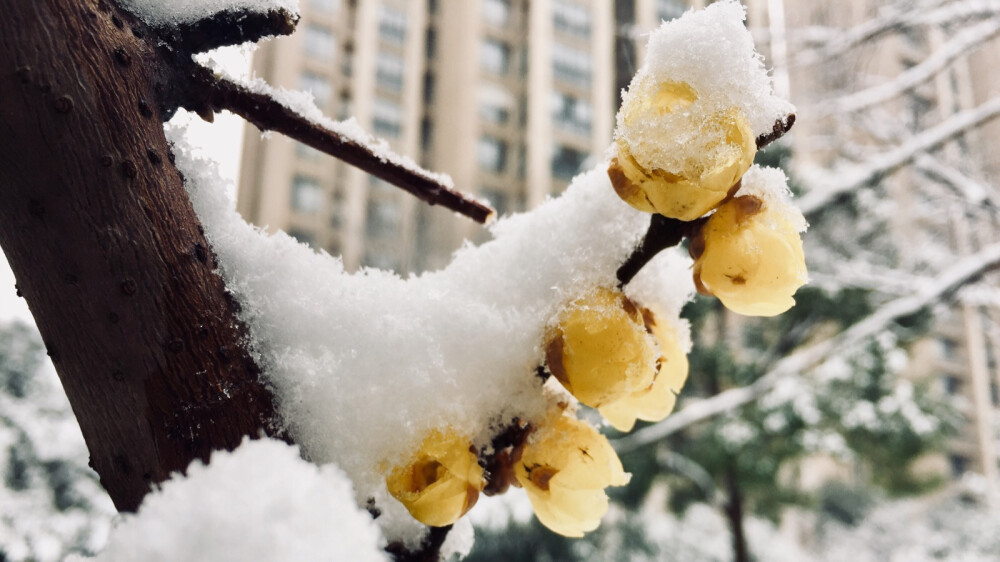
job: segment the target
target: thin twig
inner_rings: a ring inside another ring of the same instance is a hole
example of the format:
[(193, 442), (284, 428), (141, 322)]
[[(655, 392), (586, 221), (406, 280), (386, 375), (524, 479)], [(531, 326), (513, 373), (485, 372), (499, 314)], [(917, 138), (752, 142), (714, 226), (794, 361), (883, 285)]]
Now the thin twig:
[(685, 237), (690, 235), (692, 231), (701, 220), (690, 222), (686, 222), (670, 218), (657, 214), (653, 214), (647, 232), (640, 243), (633, 252), (619, 268), (616, 273), (620, 288), (628, 284), (649, 261), (664, 249), (678, 245)]
[(790, 114), (783, 120), (777, 120), (773, 126), (772, 131), (761, 135), (756, 138), (756, 144), (758, 151), (780, 138), (792, 128), (796, 119), (796, 114)]
[(267, 94), (254, 92), (239, 84), (216, 76), (206, 68), (192, 63), (190, 71), (190, 87), (181, 105), (200, 114), (226, 109), (239, 115), (262, 130), (273, 130), (339, 159), (410, 193), (428, 204), (441, 206), (468, 217), (480, 223), (486, 223), (495, 212), (490, 207), (446, 186), (436, 177), (418, 167), (405, 165), (399, 160), (375, 153), (369, 146), (315, 123)]

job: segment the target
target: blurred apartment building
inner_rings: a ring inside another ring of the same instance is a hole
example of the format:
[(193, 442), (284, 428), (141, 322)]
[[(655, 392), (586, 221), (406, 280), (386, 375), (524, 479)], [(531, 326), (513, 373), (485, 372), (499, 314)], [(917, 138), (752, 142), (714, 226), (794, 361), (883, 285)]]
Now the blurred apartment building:
[[(310, 91), (327, 115), (354, 118), (366, 129), (388, 140), (392, 147), (431, 170), (450, 174), (458, 189), (488, 200), (502, 214), (530, 208), (563, 189), (592, 154), (602, 154), (611, 139), (617, 99), (613, 86), (614, 9), (611, 0), (585, 1), (577, 0), (303, 0), (299, 33), (265, 44), (255, 56), (253, 72), (276, 85)], [(247, 129), (239, 193), (239, 211), (251, 222), (283, 230), (333, 254), (341, 254), (348, 270), (370, 265), (405, 272), (440, 268), (465, 238), (484, 239), (485, 229), (448, 211), (427, 206), (394, 187), (283, 137), (261, 138), (256, 130)]]
[[(611, 138), (620, 93), (643, 60), (644, 33), (706, 0), (302, 0), (299, 32), (262, 45), (253, 61), (254, 72), (275, 86), (310, 91), (327, 115), (355, 120), (428, 169), (451, 174), (457, 188), (490, 201), (501, 214), (526, 210), (565, 188), (571, 177), (603, 154)], [(237, 207), (250, 222), (285, 232), (342, 258), (348, 270), (370, 265), (407, 272), (441, 268), (464, 239), (483, 240), (485, 229), (445, 210), (428, 206), (396, 188), (280, 135), (261, 137), (256, 129), (247, 127)], [(937, 469), (957, 474), (969, 469), (997, 478), (997, 426), (1000, 415), (1000, 374), (996, 354), (999, 339), (1000, 309), (963, 303), (942, 314), (935, 336), (917, 348), (919, 376), (937, 376), (944, 391), (967, 398), (969, 423)], [(919, 63), (948, 39), (942, 30), (932, 27), (852, 60), (857, 66), (842, 70), (789, 68), (789, 37), (804, 29), (846, 29), (873, 18), (888, 2), (872, 0), (821, 1), (747, 0), (749, 24), (773, 73), (776, 88), (803, 107), (846, 85), (844, 73), (892, 76)], [(975, 53), (961, 58), (927, 86), (916, 89), (899, 102), (919, 119), (939, 119), (982, 102), (1000, 81), (985, 53)], [(822, 141), (838, 124), (799, 122), (793, 140), (796, 157), (821, 163), (831, 157)], [(991, 241), (985, 223), (958, 210), (948, 221), (956, 254), (966, 254)], [(963, 158), (971, 145), (983, 151), (990, 145), (970, 134), (937, 154), (968, 175), (997, 177), (999, 161), (982, 157), (983, 170)], [(893, 180), (905, 205), (907, 182), (927, 180), (910, 174)], [(923, 226), (918, 219), (900, 227), (901, 237)], [(982, 134), (1000, 138), (995, 127)]]

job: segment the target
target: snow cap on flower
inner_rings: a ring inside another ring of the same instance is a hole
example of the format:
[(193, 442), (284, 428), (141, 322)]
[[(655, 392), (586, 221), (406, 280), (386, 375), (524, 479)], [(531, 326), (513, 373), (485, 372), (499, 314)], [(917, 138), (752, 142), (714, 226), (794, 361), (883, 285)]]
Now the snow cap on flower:
[(769, 78), (744, 24), (745, 10), (737, 1), (725, 0), (665, 24), (650, 36), (647, 60), (624, 93), (608, 173), (619, 196), (638, 209), (686, 221), (700, 217), (720, 203), (751, 164), (756, 151), (756, 137), (771, 132), (775, 123), (788, 117), (795, 107), (774, 95)]

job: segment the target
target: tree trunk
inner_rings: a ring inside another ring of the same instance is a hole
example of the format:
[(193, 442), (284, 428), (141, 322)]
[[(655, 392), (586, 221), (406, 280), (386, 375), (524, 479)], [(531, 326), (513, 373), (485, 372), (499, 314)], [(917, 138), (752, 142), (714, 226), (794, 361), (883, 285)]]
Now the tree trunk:
[(207, 459), (212, 449), (232, 449), (247, 435), (276, 432), (272, 394), (259, 379), (259, 370), (245, 348), (246, 336), (215, 267), (214, 259), (168, 151), (159, 108), (165, 74), (162, 54), (144, 40), (145, 26), (105, 0), (19, 0), (5, 3), (0, 25), (0, 243), (38, 326), (86, 439), (93, 467), (119, 510), (134, 511), (151, 487), (196, 459)]
[(734, 562), (751, 562), (745, 535), (744, 522), (744, 510), (743, 498), (735, 468), (731, 467), (727, 469), (727, 486), (728, 500), (724, 508), (731, 531), (734, 554)]

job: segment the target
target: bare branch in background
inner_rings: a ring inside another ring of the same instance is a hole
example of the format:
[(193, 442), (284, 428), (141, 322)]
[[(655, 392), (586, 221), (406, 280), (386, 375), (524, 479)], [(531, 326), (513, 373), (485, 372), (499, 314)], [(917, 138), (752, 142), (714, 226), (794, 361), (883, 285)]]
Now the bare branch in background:
[(618, 453), (625, 453), (658, 441), (695, 423), (729, 412), (754, 401), (773, 388), (784, 378), (805, 372), (837, 353), (842, 353), (883, 330), (895, 320), (913, 314), (930, 305), (953, 294), (960, 287), (977, 279), (986, 272), (1000, 266), (1000, 244), (994, 244), (958, 262), (927, 286), (910, 295), (893, 300), (882, 306), (871, 314), (834, 337), (787, 356), (776, 363), (770, 371), (749, 386), (730, 389), (712, 397), (690, 404), (661, 422), (636, 431), (612, 442)]
[(840, 173), (834, 172), (828, 175), (834, 178), (844, 178), (826, 182), (826, 185), (817, 185), (799, 200), (799, 206), (804, 214), (808, 217), (817, 213), (840, 198), (857, 190), (885, 175), (912, 161), (921, 154), (934, 149), (947, 142), (995, 118), (1000, 116), (1000, 97), (995, 97), (975, 108), (955, 114), (936, 126), (922, 131), (907, 142), (895, 149), (871, 158), (866, 162), (862, 163)]
[(892, 99), (926, 82), (944, 70), (956, 60), (966, 55), (990, 40), (1000, 34), (1000, 19), (990, 19), (962, 31), (921, 62), (901, 73), (889, 82), (849, 94), (834, 101), (828, 107), (828, 113), (852, 113)]
[(1000, 14), (1000, 0), (969, 0), (944, 3), (939, 0), (932, 4), (939, 6), (930, 10), (915, 10), (912, 1), (904, 0), (881, 10), (878, 16), (847, 30), (834, 30), (830, 39), (814, 49), (803, 50), (791, 62), (792, 67), (812, 65), (841, 56), (862, 45), (868, 44), (894, 32), (920, 26), (932, 25), (945, 26), (954, 23), (992, 17)]

